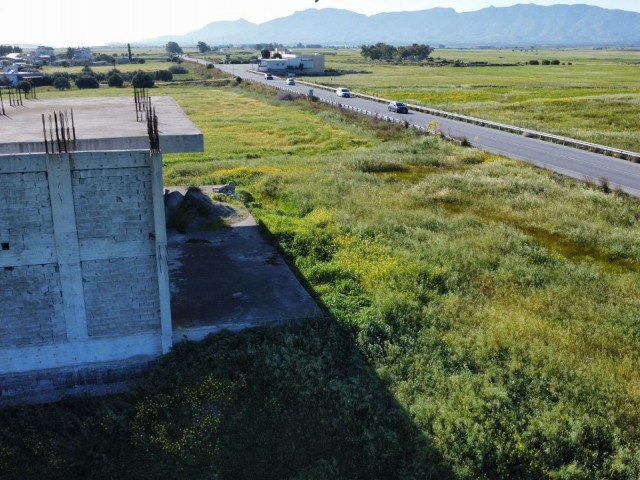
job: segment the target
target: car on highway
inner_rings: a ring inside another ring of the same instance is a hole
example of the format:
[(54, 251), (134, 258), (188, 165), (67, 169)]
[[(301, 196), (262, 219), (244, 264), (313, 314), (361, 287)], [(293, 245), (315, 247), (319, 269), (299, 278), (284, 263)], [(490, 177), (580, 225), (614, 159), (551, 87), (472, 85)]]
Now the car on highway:
[(407, 114), (408, 112), (408, 106), (402, 102), (394, 101), (393, 101), (389, 103), (388, 108), (389, 111), (403, 114)]
[(272, 74), (268, 73), (264, 75), (264, 78), (267, 80), (273, 80), (273, 78)]
[(286, 81), (287, 85), (295, 85), (295, 80), (292, 78), (288, 78)]
[(338, 88), (336, 91), (337, 96), (342, 97), (350, 98), (351, 96), (350, 92), (347, 88), (341, 87), (342, 88)]

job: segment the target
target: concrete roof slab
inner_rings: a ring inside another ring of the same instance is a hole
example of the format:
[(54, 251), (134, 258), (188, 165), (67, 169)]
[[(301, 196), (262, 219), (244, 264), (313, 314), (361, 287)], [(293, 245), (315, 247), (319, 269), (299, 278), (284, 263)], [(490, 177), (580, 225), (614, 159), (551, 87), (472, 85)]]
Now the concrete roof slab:
[[(0, 114), (0, 154), (36, 153), (45, 151), (42, 115), (45, 114), (45, 125), (49, 139), (49, 116), (53, 117), (54, 113), (64, 112), (69, 119), (72, 113), (76, 136), (75, 151), (149, 149), (149, 140), (146, 121), (137, 121), (136, 109), (133, 96), (129, 97), (41, 99), (22, 100), (22, 106), (9, 106), (5, 95), (3, 103), (5, 115)], [(203, 152), (204, 148), (203, 135), (173, 99), (166, 96), (151, 97), (151, 103), (158, 117), (158, 127), (160, 138), (160, 148), (163, 153)]]

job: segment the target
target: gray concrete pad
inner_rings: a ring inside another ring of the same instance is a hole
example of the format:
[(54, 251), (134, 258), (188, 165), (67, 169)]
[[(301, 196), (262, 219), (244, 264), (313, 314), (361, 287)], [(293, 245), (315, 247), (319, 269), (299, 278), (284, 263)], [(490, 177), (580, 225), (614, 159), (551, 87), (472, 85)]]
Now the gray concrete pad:
[[(45, 128), (49, 136), (49, 117), (62, 111), (70, 119), (72, 111), (76, 135), (75, 151), (149, 149), (149, 141), (146, 121), (138, 121), (133, 94), (129, 97), (121, 97), (38, 99), (22, 100), (23, 106), (10, 106), (5, 94), (3, 100), (5, 115), (0, 115), (0, 154), (11, 154), (45, 152), (42, 115), (45, 114)], [(173, 99), (166, 96), (151, 96), (151, 104), (157, 115), (161, 149), (163, 153), (202, 152), (204, 148), (203, 135)]]
[(263, 237), (255, 221), (250, 215), (228, 227), (212, 231), (203, 230), (184, 234), (169, 231), (168, 238), (172, 320), (174, 331), (174, 343), (185, 339), (198, 340), (209, 334), (225, 329), (237, 331), (245, 328), (321, 316), (322, 311), (304, 288), (274, 247)]

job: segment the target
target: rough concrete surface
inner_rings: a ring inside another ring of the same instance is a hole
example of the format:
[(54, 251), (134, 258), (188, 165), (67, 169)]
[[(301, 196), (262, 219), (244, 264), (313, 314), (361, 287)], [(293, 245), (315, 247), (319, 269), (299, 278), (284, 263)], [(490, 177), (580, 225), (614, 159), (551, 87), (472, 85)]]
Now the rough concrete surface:
[[(90, 150), (120, 150), (149, 149), (149, 142), (146, 119), (143, 113), (136, 114), (136, 107), (133, 96), (127, 97), (75, 98), (23, 100), (23, 106), (9, 106), (6, 98), (4, 102), (5, 115), (0, 115), (0, 154), (45, 152), (42, 114), (45, 116), (45, 128), (49, 139), (56, 138), (55, 125), (50, 119), (64, 111), (68, 120), (72, 118), (73, 130), (77, 141), (71, 150), (77, 151)], [(157, 114), (161, 149), (163, 153), (192, 152), (202, 152), (204, 147), (203, 135), (179, 106), (170, 96), (151, 97), (151, 104)]]
[(225, 329), (236, 330), (258, 325), (275, 324), (298, 319), (320, 316), (322, 312), (275, 249), (262, 235), (253, 217), (246, 212), (244, 216), (233, 215), (227, 220), (228, 226), (214, 230), (199, 229), (182, 233), (168, 230), (168, 247), (172, 321), (174, 330), (174, 343), (184, 339), (197, 340), (211, 333)]

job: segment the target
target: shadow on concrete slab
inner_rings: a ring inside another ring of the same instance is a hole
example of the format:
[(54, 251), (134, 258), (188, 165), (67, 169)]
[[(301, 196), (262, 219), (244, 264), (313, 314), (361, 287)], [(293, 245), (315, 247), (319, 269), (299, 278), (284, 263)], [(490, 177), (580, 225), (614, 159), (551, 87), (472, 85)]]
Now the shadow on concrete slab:
[(208, 335), (225, 329), (235, 331), (250, 327), (280, 323), (321, 316), (322, 312), (274, 247), (263, 236), (253, 217), (245, 212), (244, 217), (236, 215), (230, 225), (213, 230), (198, 229), (184, 233), (168, 230), (169, 270), (174, 343), (183, 340), (199, 340)]

